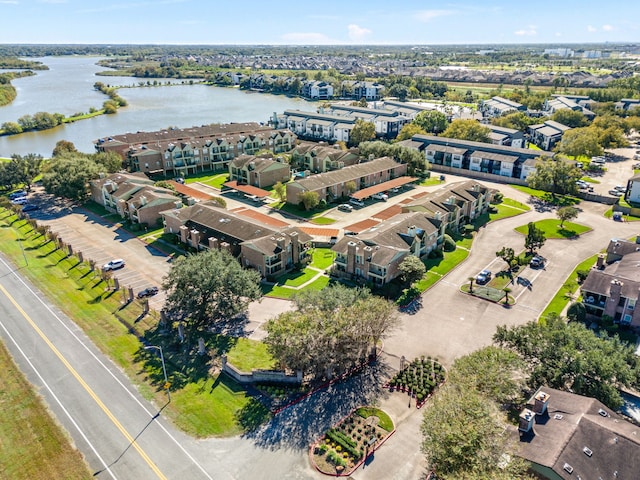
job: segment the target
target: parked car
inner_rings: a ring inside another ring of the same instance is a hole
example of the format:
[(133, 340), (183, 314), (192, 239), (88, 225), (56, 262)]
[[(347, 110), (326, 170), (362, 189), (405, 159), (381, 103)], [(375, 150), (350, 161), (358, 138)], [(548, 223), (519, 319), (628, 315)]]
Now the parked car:
[(364, 202), (361, 200), (354, 198), (350, 198), (349, 203), (356, 206), (360, 206), (360, 207), (364, 206)]
[(618, 185), (614, 187), (614, 189), (622, 193), (626, 193), (626, 187), (621, 185)]
[(125, 261), (122, 259), (114, 259), (105, 264), (102, 268), (105, 271), (109, 271), (114, 270), (125, 267)]
[(398, 193), (400, 191), (400, 187), (394, 187), (389, 190), (393, 193)]
[(476, 283), (480, 285), (483, 285), (489, 282), (492, 276), (492, 275), (491, 271), (485, 269), (480, 272), (476, 277)]
[(138, 291), (137, 298), (140, 298), (139, 299), (156, 295), (157, 294), (159, 290), (157, 286), (153, 286), (144, 289), (139, 292)]
[(11, 199), (11, 203), (15, 205), (26, 205), (28, 201), (27, 197), (18, 197), (12, 200)]
[(347, 204), (340, 204), (337, 208), (342, 211), (349, 212), (353, 211), (353, 207), (351, 205)]
[(182, 177), (177, 177), (173, 180), (176, 182), (180, 184), (185, 184), (185, 179)]
[(40, 208), (39, 205), (31, 203), (24, 204), (22, 211), (25, 212), (38, 210)]
[(619, 197), (623, 196), (623, 193), (617, 190), (613, 189), (608, 191), (609, 194), (615, 197)]
[(531, 259), (530, 263), (530, 267), (533, 268), (540, 268), (544, 267), (544, 258), (539, 256), (535, 256)]
[(10, 200), (14, 200), (18, 198), (25, 197), (27, 196), (27, 192), (23, 190), (18, 190), (20, 191), (11, 192), (13, 193), (9, 194), (9, 198)]
[(388, 200), (388, 196), (387, 194), (380, 192), (382, 193), (377, 193), (372, 195), (372, 198), (378, 200), (386, 201)]

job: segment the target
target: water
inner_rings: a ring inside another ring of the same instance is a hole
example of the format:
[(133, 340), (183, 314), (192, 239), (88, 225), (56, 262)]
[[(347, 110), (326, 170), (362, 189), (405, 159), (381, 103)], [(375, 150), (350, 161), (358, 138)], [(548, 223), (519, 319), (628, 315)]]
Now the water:
[[(244, 122), (266, 122), (274, 112), (282, 112), (286, 109), (316, 110), (317, 104), (300, 99), (242, 91), (236, 88), (228, 88), (199, 85), (183, 85), (181, 81), (171, 80), (177, 84), (171, 86), (132, 88), (122, 88), (118, 94), (127, 100), (129, 106), (121, 108), (115, 115), (103, 115), (71, 124), (66, 124), (50, 130), (0, 137), (0, 157), (9, 157), (13, 153), (23, 155), (34, 153), (49, 157), (57, 141), (64, 139), (72, 142), (78, 150), (89, 153), (94, 152), (93, 141), (101, 137), (139, 131), (154, 131), (173, 126), (183, 128), (213, 123)], [(94, 64), (100, 59), (95, 57), (46, 57), (38, 59), (50, 67), (49, 71), (37, 71), (36, 76), (22, 78), (12, 81), (17, 90), (17, 98), (12, 104), (0, 108), (0, 124), (6, 121), (14, 121), (26, 114), (32, 115), (37, 112), (61, 113), (68, 116), (78, 112), (88, 112), (90, 107), (99, 108), (108, 97), (94, 90), (93, 85), (98, 81), (111, 85), (135, 85), (144, 80), (130, 77), (96, 77), (95, 72), (106, 70)], [(155, 79), (164, 84), (166, 79)]]

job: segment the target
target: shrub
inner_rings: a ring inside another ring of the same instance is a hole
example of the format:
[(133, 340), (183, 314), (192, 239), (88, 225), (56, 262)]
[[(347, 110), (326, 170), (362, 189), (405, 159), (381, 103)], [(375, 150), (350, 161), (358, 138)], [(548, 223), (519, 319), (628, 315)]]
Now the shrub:
[(493, 203), (500, 203), (503, 201), (504, 195), (500, 192), (496, 192), (493, 197), (492, 202)]
[(567, 311), (567, 318), (572, 321), (576, 321), (583, 322), (586, 320), (586, 307), (580, 302), (573, 302), (569, 307)]
[(455, 242), (450, 235), (446, 234), (444, 236), (443, 248), (445, 252), (451, 252), (455, 250), (456, 248), (456, 244)]
[(577, 274), (577, 279), (579, 284), (582, 284), (586, 279), (589, 273), (589, 270), (579, 270), (575, 273)]
[(438, 249), (433, 249), (435, 250), (430, 251), (428, 255), (429, 260), (430, 259), (434, 259), (441, 258), (443, 257), (443, 253), (442, 250)]

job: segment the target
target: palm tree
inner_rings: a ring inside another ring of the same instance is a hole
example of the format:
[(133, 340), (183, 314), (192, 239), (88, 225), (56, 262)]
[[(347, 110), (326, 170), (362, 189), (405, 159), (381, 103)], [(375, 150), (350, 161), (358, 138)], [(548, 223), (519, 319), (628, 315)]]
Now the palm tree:
[(470, 283), (469, 284), (469, 293), (473, 293), (473, 283), (475, 279), (473, 276), (469, 276), (468, 279)]
[(507, 304), (508, 304), (509, 301), (508, 300), (509, 294), (512, 290), (508, 287), (503, 288), (503, 290), (505, 294), (504, 299), (504, 303)]

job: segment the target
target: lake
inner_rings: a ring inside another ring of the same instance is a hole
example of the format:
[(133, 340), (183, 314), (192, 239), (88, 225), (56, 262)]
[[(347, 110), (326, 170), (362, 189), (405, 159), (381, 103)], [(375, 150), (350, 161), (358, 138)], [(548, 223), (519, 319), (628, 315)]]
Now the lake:
[[(103, 137), (131, 132), (160, 130), (171, 126), (184, 128), (214, 123), (245, 122), (267, 122), (274, 112), (280, 113), (287, 109), (316, 110), (318, 104), (301, 99), (244, 91), (234, 88), (182, 84), (182, 80), (170, 79), (174, 84), (170, 86), (123, 88), (119, 90), (119, 95), (127, 100), (128, 105), (112, 115), (104, 115), (60, 126), (54, 129), (0, 137), (0, 157), (10, 157), (13, 153), (23, 155), (34, 153), (49, 157), (57, 141), (64, 139), (73, 142), (78, 150), (89, 153), (94, 153), (93, 140)], [(93, 89), (94, 83), (98, 81), (108, 85), (131, 86), (147, 80), (130, 77), (101, 77), (94, 74), (106, 69), (96, 65), (99, 57), (45, 57), (35, 59), (49, 66), (48, 71), (36, 71), (36, 75), (11, 81), (17, 90), (17, 99), (11, 104), (0, 108), (0, 124), (9, 121), (14, 121), (26, 114), (32, 115), (38, 112), (61, 113), (68, 116), (78, 112), (88, 112), (91, 107), (100, 108), (108, 97)], [(154, 79), (164, 84), (168, 79)]]

